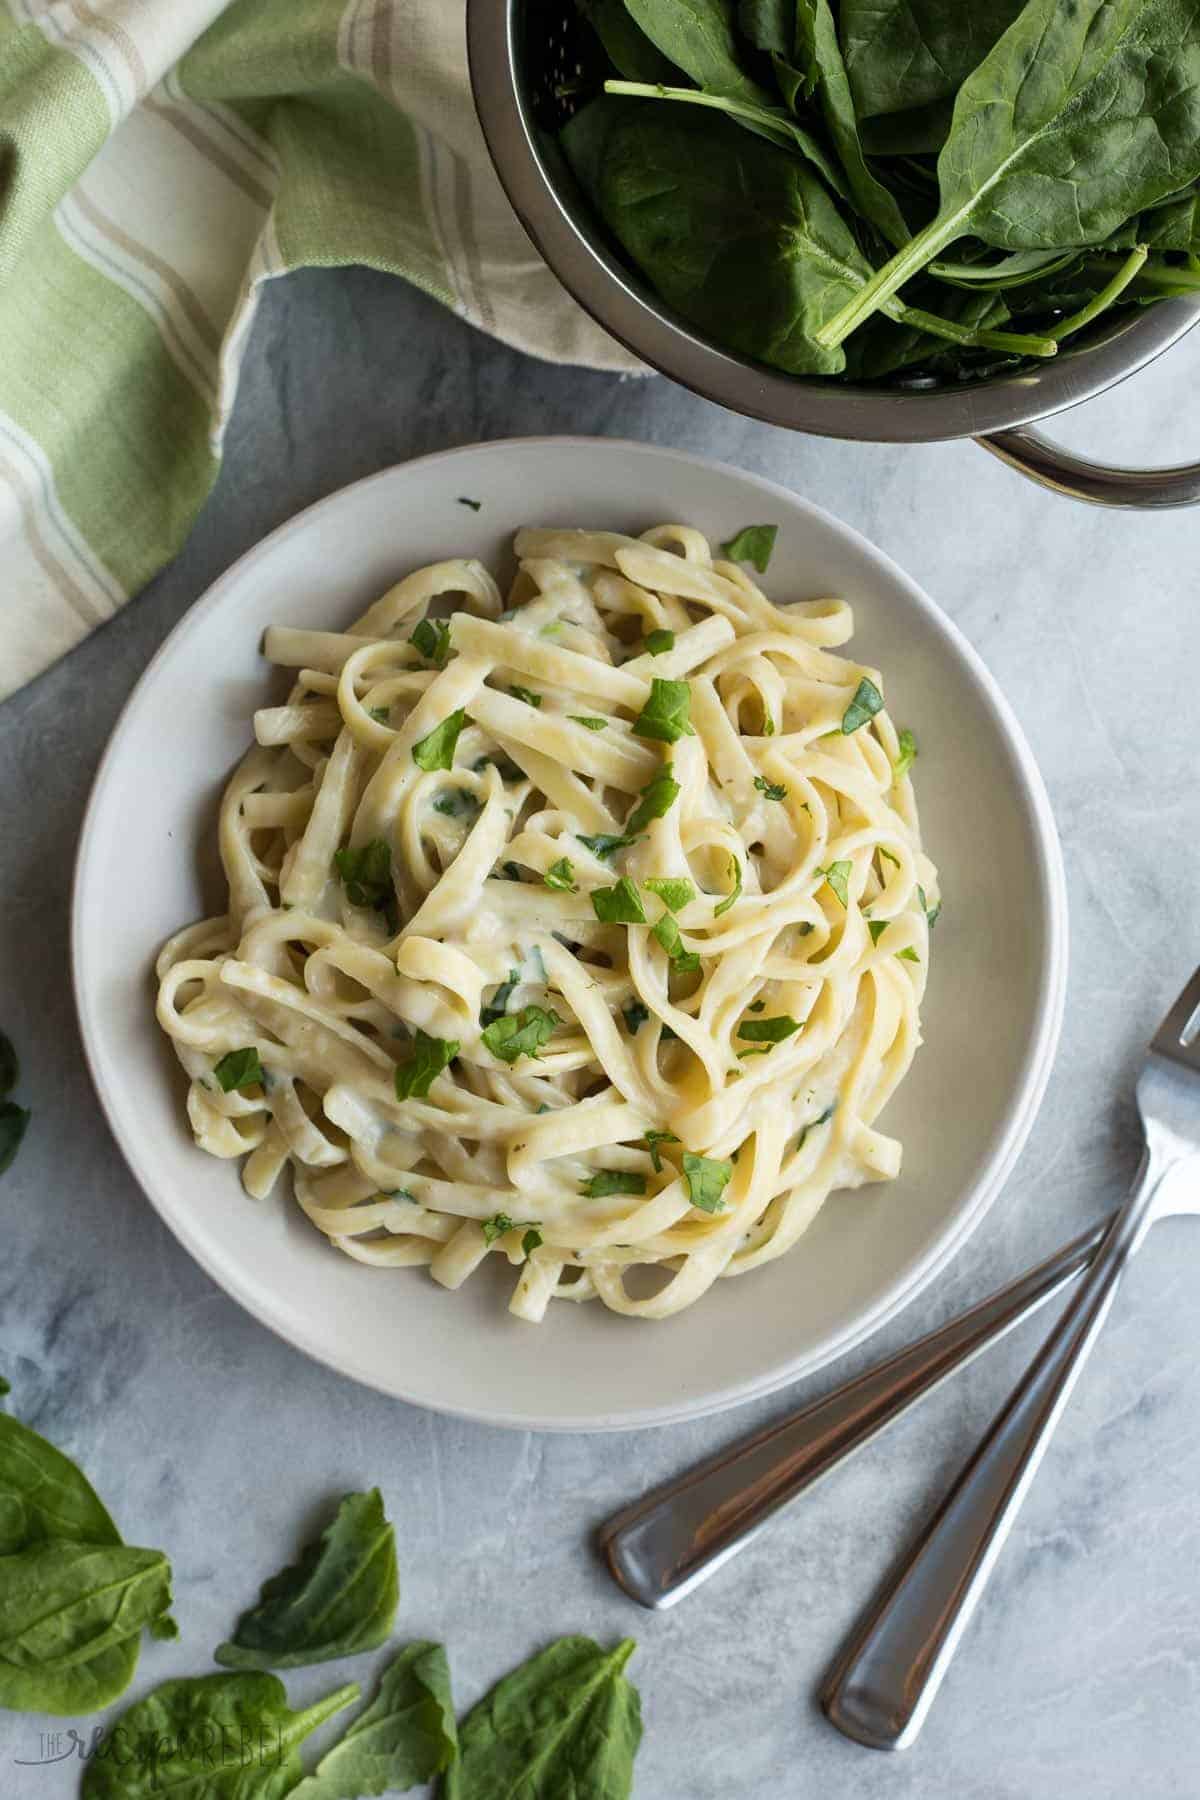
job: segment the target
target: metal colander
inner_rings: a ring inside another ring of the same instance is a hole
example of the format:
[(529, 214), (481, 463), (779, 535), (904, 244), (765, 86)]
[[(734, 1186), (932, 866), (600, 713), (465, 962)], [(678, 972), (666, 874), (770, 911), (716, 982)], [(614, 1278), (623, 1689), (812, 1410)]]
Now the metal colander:
[(969, 436), (1025, 474), (1058, 491), (1105, 505), (1161, 508), (1200, 501), (1200, 463), (1149, 472), (1097, 465), (1057, 447), (1028, 425), (1095, 396), (1145, 366), (1200, 321), (1200, 302), (1181, 299), (1105, 318), (1092, 333), (1041, 366), (965, 381), (924, 378), (907, 389), (789, 376), (709, 342), (664, 303), (624, 258), (582, 196), (556, 142), (558, 130), (603, 81), (607, 60), (574, 0), (467, 0), (468, 49), (476, 108), (497, 173), (521, 222), (562, 284), (597, 321), (641, 359), (709, 400), (770, 423), (827, 436), (870, 441), (921, 442)]

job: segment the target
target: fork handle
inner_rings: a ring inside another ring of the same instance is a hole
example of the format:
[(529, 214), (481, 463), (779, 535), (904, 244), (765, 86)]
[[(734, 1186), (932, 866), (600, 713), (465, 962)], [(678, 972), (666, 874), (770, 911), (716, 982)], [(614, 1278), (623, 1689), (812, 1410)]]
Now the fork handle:
[(868, 1747), (900, 1750), (915, 1739), (1019, 1509), (1081, 1369), (1107, 1315), (1123, 1273), (1148, 1224), (1150, 1204), (1164, 1171), (1147, 1151), (1131, 1194), (1113, 1219), (1082, 1286), (914, 1546), (890, 1577), (825, 1678), (819, 1698), (829, 1720), (843, 1733)]
[(1085, 1270), (1111, 1223), (1106, 1219), (1003, 1289), (781, 1423), (739, 1441), (618, 1512), (600, 1529), (599, 1542), (614, 1578), (631, 1597), (650, 1609), (670, 1607), (753, 1540), (779, 1511), (900, 1414)]

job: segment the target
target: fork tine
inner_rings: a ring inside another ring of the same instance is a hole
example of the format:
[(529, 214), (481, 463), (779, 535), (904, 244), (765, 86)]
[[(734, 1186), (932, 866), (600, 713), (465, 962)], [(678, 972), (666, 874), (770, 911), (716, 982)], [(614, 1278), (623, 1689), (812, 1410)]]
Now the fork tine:
[(1200, 1073), (1200, 968), (1194, 975), (1169, 1011), (1152, 1039), (1151, 1049)]

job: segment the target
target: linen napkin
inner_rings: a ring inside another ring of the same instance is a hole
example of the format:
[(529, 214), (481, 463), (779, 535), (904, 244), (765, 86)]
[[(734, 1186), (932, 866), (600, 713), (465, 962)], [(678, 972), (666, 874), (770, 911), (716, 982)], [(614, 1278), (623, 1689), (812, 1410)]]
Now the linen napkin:
[(0, 0), (0, 698), (33, 677), (115, 612), (177, 551), (214, 480), (261, 283), (299, 266), (360, 263), (403, 276), (487, 332), (538, 357), (614, 370), (637, 367), (567, 296), (526, 239), (492, 170), (470, 98), (463, 0)]

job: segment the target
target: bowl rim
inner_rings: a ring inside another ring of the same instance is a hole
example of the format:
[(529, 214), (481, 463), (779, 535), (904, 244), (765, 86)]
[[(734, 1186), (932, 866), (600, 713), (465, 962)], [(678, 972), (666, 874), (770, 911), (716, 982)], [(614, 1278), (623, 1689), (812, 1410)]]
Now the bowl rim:
[(1073, 347), (1040, 367), (953, 388), (908, 392), (880, 386), (792, 376), (729, 352), (699, 335), (611, 253), (580, 231), (553, 183), (516, 76), (515, 21), (526, 0), (467, 0), (468, 59), (474, 102), (492, 164), (517, 217), (551, 271), (590, 317), (637, 357), (694, 392), (733, 411), (784, 428), (861, 441), (918, 443), (970, 437), (1033, 423), (1087, 401), (1141, 370), (1200, 322), (1200, 298), (1167, 300), (1104, 326), (1093, 340)]
[[(999, 1194), (1033, 1126), (1051, 1072), (1063, 1019), (1068, 961), (1068, 902), (1061, 847), (1044, 783), (1022, 729), (993, 675), (955, 623), (885, 552), (824, 508), (767, 477), (703, 455), (636, 440), (589, 436), (544, 436), (492, 440), (439, 451), (388, 467), (343, 487), (296, 513), (236, 559), (177, 621), (131, 690), (116, 720), (91, 786), (75, 858), (71, 897), (70, 955), (73, 991), (87, 1066), (99, 1103), (123, 1158), (158, 1216), (215, 1283), (258, 1321), (311, 1359), (394, 1399), (485, 1424), (539, 1431), (622, 1431), (657, 1427), (715, 1414), (778, 1391), (831, 1364), (879, 1330), (936, 1278), (967, 1241)], [(275, 1312), (269, 1293), (250, 1273), (219, 1259), (185, 1209), (162, 1203), (139, 1140), (126, 1137), (98, 1029), (99, 1003), (87, 985), (84, 917), (89, 866), (105, 789), (139, 701), (168, 657), (220, 606), (255, 564), (268, 559), (280, 542), (309, 528), (314, 515), (335, 511), (348, 495), (393, 481), (399, 471), (465, 457), (553, 447), (555, 451), (650, 455), (753, 483), (765, 496), (820, 518), (896, 586), (950, 643), (1006, 744), (1036, 850), (1030, 873), (1044, 923), (1045, 948), (1030, 1037), (1002, 1124), (986, 1145), (954, 1228), (908, 1271), (894, 1278), (871, 1308), (815, 1346), (761, 1374), (711, 1390), (702, 1400), (628, 1410), (554, 1417), (432, 1400), (384, 1383), (373, 1365), (330, 1348), (313, 1328), (298, 1328)]]

